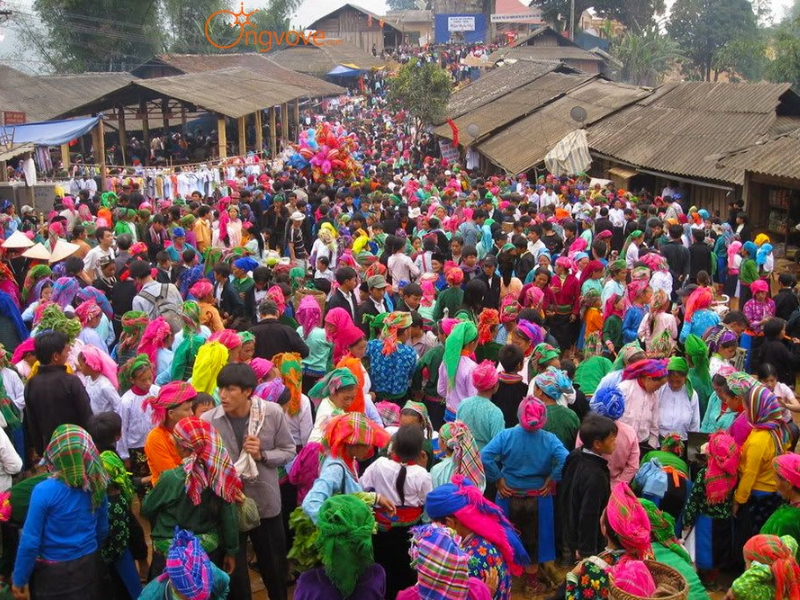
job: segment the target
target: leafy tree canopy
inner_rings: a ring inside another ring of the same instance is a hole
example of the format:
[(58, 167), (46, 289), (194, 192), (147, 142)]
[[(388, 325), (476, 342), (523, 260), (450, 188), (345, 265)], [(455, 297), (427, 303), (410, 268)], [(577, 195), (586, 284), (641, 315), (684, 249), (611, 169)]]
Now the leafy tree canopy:
[(425, 126), (440, 123), (445, 119), (447, 104), (452, 91), (453, 83), (449, 73), (434, 63), (429, 63), (418, 60), (411, 60), (400, 69), (397, 77), (389, 81), (389, 100), (399, 109), (406, 110), (416, 122), (418, 132)]
[[(575, 21), (579, 19), (581, 13), (589, 8), (593, 8), (597, 14), (603, 17), (616, 19), (628, 28), (636, 32), (640, 32), (655, 24), (655, 16), (664, 12), (666, 8), (664, 0), (575, 0)], [(542, 9), (546, 19), (550, 22), (556, 23), (564, 29), (569, 29), (570, 0), (543, 0), (539, 4)]]

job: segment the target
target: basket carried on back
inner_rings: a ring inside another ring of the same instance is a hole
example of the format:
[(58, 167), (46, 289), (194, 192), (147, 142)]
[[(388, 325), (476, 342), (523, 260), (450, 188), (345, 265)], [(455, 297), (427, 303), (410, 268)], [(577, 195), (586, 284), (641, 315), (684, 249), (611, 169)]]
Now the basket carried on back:
[(657, 587), (656, 592), (651, 596), (645, 597), (637, 596), (621, 590), (612, 583), (610, 583), (610, 600), (649, 600), (653, 599), (666, 600), (685, 600), (688, 598), (689, 588), (687, 581), (678, 571), (671, 567), (655, 561), (647, 560), (644, 562), (652, 575)]
[(307, 295), (312, 295), (317, 301), (323, 314), (325, 313), (326, 301), (326, 294), (322, 291), (305, 288), (301, 288), (295, 292), (294, 303), (295, 310), (299, 305), (303, 298)]

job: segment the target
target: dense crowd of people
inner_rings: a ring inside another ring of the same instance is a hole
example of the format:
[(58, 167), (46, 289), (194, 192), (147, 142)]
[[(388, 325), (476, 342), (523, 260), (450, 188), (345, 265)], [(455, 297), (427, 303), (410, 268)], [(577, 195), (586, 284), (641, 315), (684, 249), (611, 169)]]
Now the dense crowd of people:
[[(532, 597), (580, 599), (669, 595), (700, 600), (717, 588), (736, 600), (800, 598), (800, 459), (793, 449), (797, 441), (795, 381), (800, 362), (800, 304), (791, 272), (778, 272), (768, 236), (752, 232), (740, 202), (723, 216), (689, 205), (675, 185), (657, 195), (589, 184), (587, 176), (483, 177), (421, 153), (412, 129), (374, 104), (350, 108), (345, 121), (371, 123), (357, 130), (363, 173), (353, 181), (317, 181), (287, 165), (248, 175), (244, 161), (222, 192), (169, 198), (145, 196), (134, 175), (116, 180), (118, 189), (58, 197), (43, 223), (27, 206), (0, 205), (3, 255), (0, 264), (0, 511), (4, 592), (16, 598), (251, 598), (249, 569), (258, 571), (272, 600), (295, 599), (509, 599), (514, 589)], [(51, 258), (30, 258), (34, 243)]]

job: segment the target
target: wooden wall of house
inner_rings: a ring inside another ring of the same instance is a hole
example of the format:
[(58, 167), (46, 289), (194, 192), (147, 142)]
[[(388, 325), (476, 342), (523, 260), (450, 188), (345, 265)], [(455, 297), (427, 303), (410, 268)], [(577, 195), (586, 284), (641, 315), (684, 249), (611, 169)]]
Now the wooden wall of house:
[(563, 62), (567, 65), (581, 70), (588, 74), (597, 74), (601, 72), (602, 68), (602, 63), (598, 61), (574, 59), (564, 59)]
[(367, 15), (356, 10), (343, 10), (335, 16), (322, 19), (314, 24), (314, 28), (325, 33), (327, 37), (340, 38), (366, 51), (371, 51), (374, 45), (379, 53), (384, 47), (384, 31), (379, 24), (379, 19), (373, 18), (371, 26)]
[(526, 44), (527, 46), (538, 47), (554, 47), (560, 45), (559, 42), (558, 35), (550, 32), (545, 32), (531, 38)]

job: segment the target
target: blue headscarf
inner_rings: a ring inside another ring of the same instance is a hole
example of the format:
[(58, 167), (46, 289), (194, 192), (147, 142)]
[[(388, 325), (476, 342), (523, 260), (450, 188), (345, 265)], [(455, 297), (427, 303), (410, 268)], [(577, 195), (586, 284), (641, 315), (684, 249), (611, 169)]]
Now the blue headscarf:
[(757, 255), (758, 248), (754, 242), (748, 241), (743, 244), (743, 248), (748, 254), (750, 258), (755, 259)]
[[(12, 296), (5, 292), (0, 291), (0, 315), (6, 316), (11, 320), (18, 334), (20, 342), (26, 340), (30, 335), (28, 330), (22, 319), (21, 313), (14, 302)], [(8, 350), (13, 351), (14, 348), (9, 347)]]
[(612, 387), (604, 387), (597, 391), (590, 402), (590, 409), (595, 412), (616, 421), (624, 415), (625, 405), (625, 401), (624, 396), (621, 391), (616, 385)]
[(184, 229), (181, 227), (175, 227), (172, 232), (172, 236), (173, 238), (180, 237), (186, 237), (186, 233)]
[(756, 262), (758, 266), (763, 266), (766, 262), (769, 255), (773, 249), (772, 245), (768, 243), (764, 243), (757, 251), (756, 256)]
[(561, 395), (572, 392), (573, 387), (571, 381), (565, 372), (550, 365), (544, 372), (537, 375), (534, 380), (535, 386), (542, 390), (547, 396), (553, 399), (558, 399)]
[(251, 271), (257, 268), (259, 264), (256, 260), (250, 257), (243, 257), (233, 262), (234, 266), (245, 271)]

